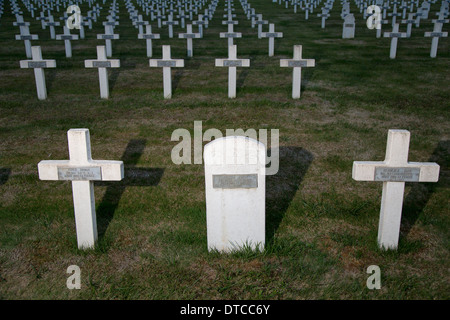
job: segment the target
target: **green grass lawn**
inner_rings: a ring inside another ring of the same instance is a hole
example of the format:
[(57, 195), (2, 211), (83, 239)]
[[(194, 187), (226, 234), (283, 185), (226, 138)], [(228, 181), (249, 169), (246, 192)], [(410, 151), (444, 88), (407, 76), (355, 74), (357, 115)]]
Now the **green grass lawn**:
[[(103, 6), (102, 14), (92, 30), (86, 29), (86, 39), (72, 42), (74, 58), (66, 59), (63, 41), (51, 40), (49, 30), (45, 29), (25, 11), (25, 21), (31, 22), (30, 32), (40, 36), (32, 45), (41, 45), (44, 59), (56, 59), (57, 69), (46, 69), (48, 100), (37, 100), (33, 71), (19, 68), (19, 61), (26, 59), (23, 41), (16, 41), (13, 36), (19, 32), (7, 1), (0, 26), (0, 299), (450, 299), (449, 265), (450, 61), (449, 38), (440, 38), (437, 59), (429, 58), (431, 39), (422, 37), (426, 31), (432, 31), (432, 20), (441, 3), (434, 3), (429, 18), (413, 29), (411, 38), (399, 40), (396, 60), (389, 59), (390, 38), (375, 38), (375, 30), (369, 30), (354, 3), (350, 6), (356, 18), (356, 39), (342, 39), (341, 4), (336, 0), (324, 30), (320, 28), (319, 6), (306, 22), (303, 11), (297, 14), (269, 0), (251, 0), (250, 4), (285, 37), (275, 40), (275, 57), (268, 57), (268, 39), (258, 39), (238, 1), (233, 1), (238, 22), (235, 31), (243, 33), (242, 39), (236, 39), (238, 57), (251, 59), (251, 68), (238, 68), (237, 99), (227, 98), (227, 69), (214, 67), (214, 59), (227, 57), (227, 40), (218, 37), (227, 27), (221, 24), (225, 2), (220, 2), (203, 39), (194, 39), (194, 58), (186, 59), (186, 39), (168, 38), (167, 28), (158, 29), (155, 20), (152, 32), (161, 34), (161, 40), (154, 41), (154, 58), (161, 58), (161, 45), (171, 44), (173, 58), (185, 58), (185, 68), (173, 68), (173, 95), (171, 100), (163, 100), (162, 69), (149, 67), (144, 40), (137, 40), (137, 30), (131, 23), (123, 1), (119, 1), (120, 24), (116, 29), (121, 39), (113, 41), (113, 58), (121, 60), (121, 69), (109, 69), (110, 99), (100, 100), (97, 70), (84, 68), (84, 60), (96, 58), (97, 33), (102, 33), (109, 3)], [(243, 250), (230, 254), (209, 253), (207, 249), (204, 168), (202, 164), (176, 165), (171, 161), (171, 150), (178, 142), (170, 141), (174, 129), (184, 128), (193, 133), (194, 121), (202, 121), (203, 129), (280, 129), (280, 169), (277, 175), (267, 177), (266, 214), (266, 249), (262, 252)], [(353, 161), (384, 160), (388, 129), (408, 129), (411, 133), (409, 161), (436, 161), (441, 167), (440, 181), (434, 184), (407, 182), (399, 246), (397, 251), (380, 251), (376, 243), (382, 183), (354, 181), (351, 177)], [(77, 250), (71, 182), (38, 180), (37, 163), (42, 160), (68, 159), (67, 131), (72, 128), (90, 129), (93, 159), (124, 160), (126, 178), (122, 182), (96, 183), (95, 192), (99, 238), (97, 249), (84, 251)], [(292, 57), (293, 45), (303, 44), (303, 58), (316, 59), (316, 67), (302, 69), (302, 97), (298, 100), (291, 100), (292, 68), (279, 68), (279, 59)], [(381, 268), (381, 290), (370, 290), (366, 287), (367, 269), (372, 264)], [(68, 290), (66, 268), (77, 264), (81, 270), (81, 290)], [(182, 31), (179, 26), (174, 29), (175, 38)]]

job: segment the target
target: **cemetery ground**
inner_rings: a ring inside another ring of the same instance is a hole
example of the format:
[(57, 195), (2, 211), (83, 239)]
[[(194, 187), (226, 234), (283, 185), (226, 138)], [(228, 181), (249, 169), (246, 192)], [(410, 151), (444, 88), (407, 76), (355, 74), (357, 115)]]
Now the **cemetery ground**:
[[(95, 36), (103, 31), (106, 7), (92, 30), (86, 29), (86, 40), (72, 41), (73, 58), (66, 58), (63, 41), (50, 40), (49, 32), (33, 19), (29, 33), (38, 35), (44, 59), (56, 59), (57, 69), (46, 69), (48, 99), (38, 101), (32, 70), (19, 68), (19, 60), (26, 59), (23, 41), (16, 41), (13, 35), (19, 33), (7, 4), (0, 28), (0, 299), (449, 299), (450, 107), (450, 46), (448, 38), (440, 38), (437, 59), (429, 58), (431, 39), (422, 37), (425, 31), (432, 31), (431, 20), (422, 21), (419, 28), (413, 28), (411, 39), (400, 39), (396, 59), (389, 59), (390, 38), (375, 38), (375, 30), (369, 30), (353, 2), (351, 8), (357, 18), (355, 39), (341, 39), (342, 27), (339, 4), (335, 3), (325, 29), (321, 29), (317, 10), (305, 21), (303, 12), (297, 14), (271, 1), (252, 1), (251, 5), (285, 35), (275, 41), (275, 57), (268, 57), (268, 39), (257, 39), (257, 27), (253, 29), (235, 0), (238, 24), (234, 30), (243, 33), (242, 39), (235, 39), (239, 58), (250, 58), (250, 68), (238, 68), (237, 98), (227, 98), (227, 69), (214, 67), (214, 59), (227, 57), (227, 40), (218, 37), (227, 27), (221, 24), (224, 4), (220, 3), (202, 39), (193, 39), (194, 57), (186, 59), (186, 40), (176, 38), (182, 28), (175, 26), (173, 39), (168, 38), (167, 28), (158, 29), (152, 22), (153, 33), (160, 33), (162, 39), (153, 41), (153, 58), (160, 58), (162, 44), (171, 44), (172, 57), (185, 59), (185, 68), (173, 68), (173, 97), (169, 100), (163, 98), (162, 69), (149, 67), (144, 40), (138, 40), (123, 3), (119, 2), (120, 25), (114, 30), (121, 38), (113, 41), (113, 59), (120, 59), (121, 68), (109, 69), (110, 99), (100, 99), (97, 69), (84, 69), (84, 60), (96, 58), (96, 46), (105, 44)], [(194, 121), (202, 121), (203, 131), (216, 127), (225, 135), (225, 129), (280, 129), (280, 171), (266, 179), (266, 247), (263, 252), (244, 250), (229, 254), (207, 251), (204, 164), (176, 165), (171, 161), (171, 150), (179, 142), (170, 140), (174, 129), (186, 128), (193, 134)], [(384, 160), (388, 129), (408, 129), (411, 133), (409, 161), (436, 161), (441, 167), (439, 183), (406, 183), (399, 248), (396, 252), (378, 249), (377, 236), (382, 185), (374, 182), (356, 182), (351, 177), (353, 160)], [(93, 159), (124, 160), (125, 176), (124, 181), (95, 183), (95, 196), (99, 242), (95, 250), (77, 250), (71, 184), (67, 181), (39, 181), (36, 164), (42, 160), (68, 159), (67, 131), (72, 128), (90, 129)], [(302, 69), (302, 95), (298, 101), (291, 98), (292, 69), (279, 67), (280, 58), (292, 58), (293, 45), (303, 44), (303, 58), (316, 59), (316, 67)], [(68, 290), (66, 268), (75, 264), (81, 268), (81, 290)], [(378, 265), (381, 271), (381, 290), (369, 290), (366, 286), (369, 265)], [(432, 5), (432, 12), (438, 10), (439, 2)]]

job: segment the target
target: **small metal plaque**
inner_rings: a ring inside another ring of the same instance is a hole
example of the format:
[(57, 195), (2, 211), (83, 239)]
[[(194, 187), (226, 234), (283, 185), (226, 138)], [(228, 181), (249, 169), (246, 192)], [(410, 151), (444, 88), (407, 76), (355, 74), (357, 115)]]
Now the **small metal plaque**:
[(224, 37), (229, 38), (237, 38), (241, 36), (241, 34), (239, 33), (224, 33)]
[(176, 62), (174, 61), (157, 61), (157, 66), (160, 67), (176, 67)]
[(101, 180), (101, 167), (58, 167), (58, 180), (67, 180), (82, 181), (97, 180)]
[(213, 175), (213, 188), (218, 189), (216, 188), (223, 189), (234, 189), (243, 188), (247, 189), (252, 188), (258, 188), (258, 174), (238, 174), (236, 175)]
[(155, 34), (143, 34), (143, 39), (159, 39), (159, 35)]
[(269, 32), (264, 36), (269, 37), (281, 37), (280, 33), (271, 33)]
[(307, 65), (307, 61), (288, 61), (288, 67), (306, 67)]
[(109, 61), (93, 61), (93, 67), (102, 68), (110, 68), (111, 66), (111, 62)]
[(101, 38), (106, 40), (107, 39), (114, 39), (114, 35), (109, 35), (103, 34), (105, 35), (101, 35)]
[(196, 34), (183, 34), (183, 36), (182, 34), (183, 38), (187, 39), (191, 38), (195, 38)]
[(224, 62), (224, 66), (227, 67), (238, 67), (242, 66), (242, 61), (234, 60), (225, 60)]
[(47, 66), (46, 62), (44, 61), (29, 61), (28, 64), (28, 68), (46, 68)]
[(400, 37), (403, 35), (400, 33), (390, 33), (389, 37), (393, 38), (396, 37)]
[(23, 40), (32, 40), (32, 35), (20, 35), (20, 39)]
[(395, 168), (379, 167), (375, 167), (375, 181), (379, 181), (402, 182), (419, 182), (420, 168), (416, 167), (409, 168), (401, 167)]
[(442, 32), (431, 32), (430, 35), (430, 37), (441, 37), (445, 34)]
[(73, 40), (73, 35), (60, 35), (60, 39), (63, 40)]
[(344, 27), (346, 27), (352, 28), (356, 25), (352, 24), (344, 24)]

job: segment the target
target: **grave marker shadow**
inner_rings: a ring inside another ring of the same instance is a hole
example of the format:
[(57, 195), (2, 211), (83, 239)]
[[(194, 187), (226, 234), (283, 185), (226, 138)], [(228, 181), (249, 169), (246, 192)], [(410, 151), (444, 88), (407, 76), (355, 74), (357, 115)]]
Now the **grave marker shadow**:
[(146, 187), (158, 185), (164, 172), (164, 168), (147, 168), (135, 167), (143, 153), (147, 141), (144, 139), (132, 139), (129, 142), (121, 158), (124, 163), (124, 180), (117, 182), (95, 182), (95, 186), (107, 186), (106, 191), (97, 209), (97, 220), (98, 234), (99, 238), (103, 237), (107, 229), (109, 224), (112, 220), (121, 198), (126, 188), (132, 186)]
[(279, 146), (279, 169), (278, 174), (266, 176), (266, 241), (269, 242), (272, 240), (282, 221), (291, 202), (295, 196), (306, 173), (314, 158), (312, 154), (307, 150), (301, 147), (289, 146), (287, 147)]
[(444, 140), (439, 142), (433, 153), (429, 158), (429, 162), (435, 162), (440, 165), (439, 179), (437, 183), (416, 183), (412, 184), (411, 190), (405, 198), (403, 209), (403, 216), (401, 226), (401, 234), (406, 235), (409, 233), (426, 206), (436, 189), (439, 187), (449, 188), (450, 184), (450, 140)]

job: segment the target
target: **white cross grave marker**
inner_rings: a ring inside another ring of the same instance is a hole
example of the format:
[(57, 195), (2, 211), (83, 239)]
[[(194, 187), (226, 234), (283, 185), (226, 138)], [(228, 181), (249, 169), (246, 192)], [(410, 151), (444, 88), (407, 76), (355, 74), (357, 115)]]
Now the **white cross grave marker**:
[(236, 98), (236, 67), (250, 67), (250, 59), (237, 59), (237, 45), (233, 45), (228, 48), (228, 59), (215, 59), (215, 67), (228, 67), (228, 98)]
[(23, 40), (25, 45), (26, 55), (27, 58), (31, 58), (32, 56), (31, 48), (31, 44), (30, 40), (38, 40), (38, 35), (31, 35), (29, 31), (29, 27), (25, 25), (26, 26), (20, 26), (20, 35), (17, 35), (15, 36), (16, 40)]
[(216, 139), (204, 146), (206, 204), (207, 220), (207, 234), (208, 250), (217, 250), (223, 252), (228, 252), (239, 249), (248, 245), (250, 248), (263, 250), (265, 242), (265, 167), (266, 147), (262, 143), (248, 137), (240, 136), (229, 136)]
[(228, 38), (228, 47), (234, 45), (234, 38), (240, 38), (242, 37), (242, 33), (238, 32), (234, 32), (234, 25), (232, 24), (228, 24), (228, 31), (226, 32), (222, 32), (219, 34), (220, 38)]
[(120, 68), (120, 60), (116, 59), (107, 59), (105, 50), (105, 46), (97, 46), (97, 60), (85, 60), (85, 68), (98, 68), (100, 88), (100, 94), (101, 98), (105, 99), (109, 99), (109, 88), (108, 75), (107, 68)]
[(69, 129), (68, 134), (69, 160), (46, 160), (40, 161), (38, 165), (39, 180), (72, 180), (72, 186), (73, 198), (75, 217), (78, 248), (81, 249), (93, 248), (97, 240), (97, 232), (94, 191), (94, 181), (121, 181), (124, 177), (123, 161), (93, 160), (91, 156), (90, 136), (88, 129)]
[(55, 39), (56, 38), (55, 33), (55, 26), (60, 26), (60, 24), (59, 22), (55, 22), (53, 16), (49, 16), (48, 21), (44, 22), (45, 26), (49, 26), (50, 32), (50, 37), (51, 39)]
[(112, 44), (111, 40), (115, 40), (119, 39), (119, 34), (114, 34), (113, 27), (114, 26), (109, 25), (105, 25), (105, 34), (97, 34), (97, 39), (103, 39), (105, 40), (106, 48), (106, 55), (107, 57), (111, 57), (112, 55)]
[(65, 51), (67, 59), (72, 57), (72, 51), (71, 40), (77, 40), (79, 39), (78, 35), (71, 35), (70, 33), (70, 29), (65, 26), (64, 27), (64, 34), (62, 35), (56, 35), (56, 40), (64, 40), (65, 46)]
[(384, 37), (390, 37), (391, 39), (390, 52), (390, 58), (395, 60), (397, 48), (398, 38), (407, 38), (407, 33), (403, 33), (399, 32), (399, 24), (395, 24), (393, 27), (393, 31), (391, 32), (384, 32)]
[(301, 88), (301, 67), (315, 67), (315, 59), (302, 59), (302, 45), (294, 45), (294, 54), (293, 59), (280, 59), (280, 67), (293, 67), (293, 76), (292, 95), (292, 99), (296, 99), (300, 98)]
[(179, 23), (178, 21), (174, 21), (173, 18), (172, 14), (170, 14), (167, 21), (163, 21), (162, 24), (168, 26), (169, 34), (169, 38), (173, 38), (173, 27), (174, 25), (178, 25)]
[(47, 97), (47, 92), (46, 87), (45, 76), (43, 68), (56, 68), (56, 60), (43, 60), (42, 57), (41, 46), (31, 46), (32, 56), (32, 60), (20, 60), (20, 68), (34, 68), (36, 86), (37, 90), (38, 100), (45, 100)]
[(357, 161), (353, 162), (352, 178), (357, 181), (383, 181), (383, 187), (378, 234), (378, 243), (380, 248), (391, 249), (396, 249), (398, 246), (405, 182), (437, 182), (439, 177), (439, 165), (435, 163), (425, 162), (408, 162), (408, 156), (410, 137), (410, 132), (406, 130), (397, 130), (391, 129), (388, 133), (386, 155), (384, 161)]
[(441, 23), (436, 22), (435, 24), (434, 22), (434, 27), (433, 32), (425, 32), (425, 37), (432, 37), (432, 43), (431, 47), (430, 56), (431, 58), (435, 58), (437, 54), (438, 43), (440, 37), (448, 37), (448, 32), (442, 32), (442, 28), (443, 24)]
[(146, 39), (147, 57), (152, 57), (152, 40), (155, 39), (160, 39), (160, 34), (153, 34), (151, 25), (146, 25), (146, 33), (144, 34), (138, 34), (138, 39)]
[(171, 59), (171, 52), (170, 45), (162, 45), (162, 59), (149, 59), (150, 67), (163, 67), (163, 78), (164, 98), (169, 100), (172, 96), (172, 90), (171, 67), (184, 67), (184, 59)]
[(179, 34), (179, 38), (182, 38), (187, 39), (187, 55), (188, 57), (192, 57), (193, 55), (193, 38), (200, 38), (200, 33), (193, 33), (192, 28), (192, 24), (187, 24), (186, 33), (181, 33)]
[(277, 38), (281, 38), (283, 37), (283, 33), (281, 32), (275, 32), (275, 25), (273, 24), (269, 24), (269, 32), (262, 32), (261, 35), (262, 38), (269, 38), (269, 56), (273, 56), (274, 54), (274, 39)]

